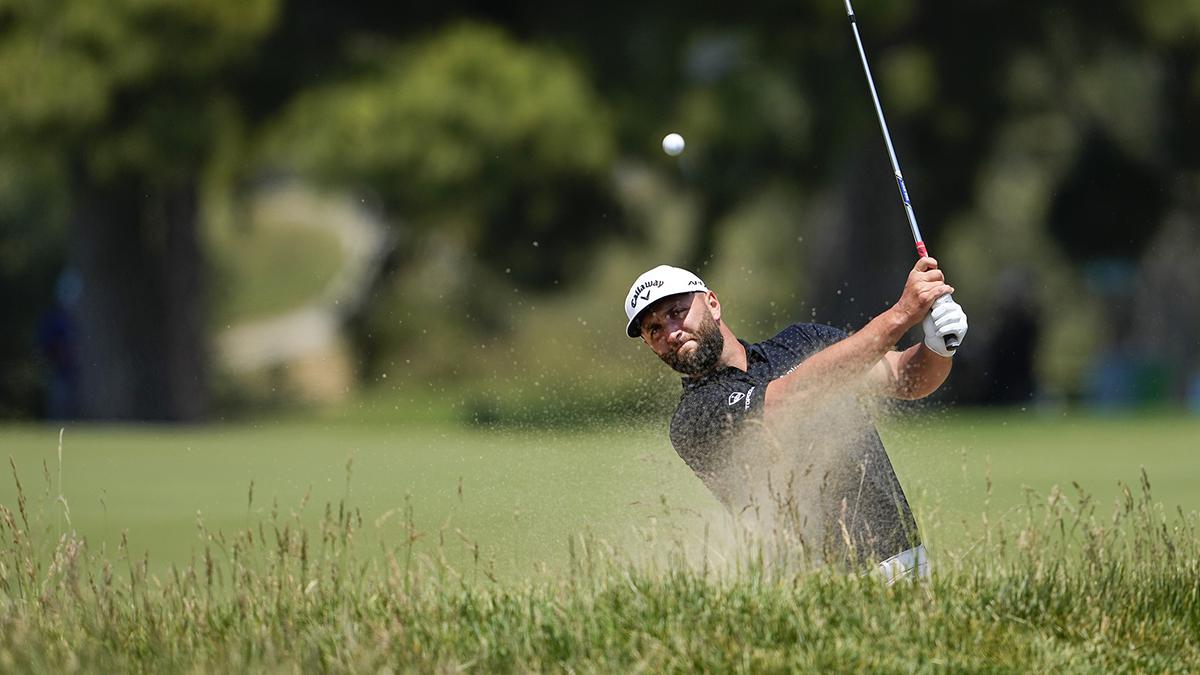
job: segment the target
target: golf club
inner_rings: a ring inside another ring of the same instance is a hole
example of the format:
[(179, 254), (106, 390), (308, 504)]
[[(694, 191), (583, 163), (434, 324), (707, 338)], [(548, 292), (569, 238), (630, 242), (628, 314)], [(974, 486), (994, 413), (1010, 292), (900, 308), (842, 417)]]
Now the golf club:
[[(901, 171), (870, 70), (852, 6), (850, 0), (844, 0), (848, 16), (877, 115), (904, 209), (907, 217), (918, 254), (922, 257), (928, 256), (928, 252), (919, 229), (917, 221)], [(959, 338), (952, 334), (943, 337), (947, 351), (953, 352), (959, 347)], [(950, 293), (938, 298), (934, 305), (952, 301)]]

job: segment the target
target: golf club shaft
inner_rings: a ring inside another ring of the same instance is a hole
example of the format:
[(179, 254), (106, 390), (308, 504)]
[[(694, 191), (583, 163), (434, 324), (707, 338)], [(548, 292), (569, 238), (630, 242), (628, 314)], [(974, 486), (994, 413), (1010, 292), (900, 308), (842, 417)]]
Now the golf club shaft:
[[(869, 66), (857, 24), (855, 14), (850, 0), (844, 0), (848, 16), (877, 116), (903, 205), (918, 254), (922, 257), (928, 256), (928, 252), (919, 228), (894, 148)], [(951, 351), (957, 349), (959, 342), (955, 335), (946, 335), (944, 341), (947, 349)], [(950, 301), (951, 296), (947, 294), (939, 298), (938, 302)]]

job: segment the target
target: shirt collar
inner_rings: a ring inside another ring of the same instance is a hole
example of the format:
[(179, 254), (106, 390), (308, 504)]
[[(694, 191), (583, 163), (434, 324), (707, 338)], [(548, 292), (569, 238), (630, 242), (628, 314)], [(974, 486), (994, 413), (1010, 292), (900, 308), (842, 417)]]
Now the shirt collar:
[(737, 340), (742, 344), (746, 351), (747, 359), (748, 364), (752, 362), (761, 361), (767, 361), (766, 356), (763, 349), (760, 345), (747, 343), (746, 341), (739, 339)]
[(685, 376), (681, 378), (684, 389), (692, 389), (721, 379), (730, 374), (742, 374), (743, 371), (731, 366), (727, 366), (696, 378)]

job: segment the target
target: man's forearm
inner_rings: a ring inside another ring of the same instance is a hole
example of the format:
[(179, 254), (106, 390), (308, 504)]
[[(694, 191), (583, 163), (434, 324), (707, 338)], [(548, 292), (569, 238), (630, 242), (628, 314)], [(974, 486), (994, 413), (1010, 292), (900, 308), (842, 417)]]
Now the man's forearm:
[(811, 356), (792, 372), (769, 383), (765, 398), (769, 406), (781, 402), (791, 403), (838, 389), (861, 387), (866, 382), (872, 388), (892, 396), (907, 398), (918, 398), (932, 392), (946, 379), (951, 363), (920, 345), (901, 354), (890, 351), (908, 330), (930, 315), (931, 308), (938, 298), (953, 291), (932, 258), (921, 257), (909, 274), (900, 298), (895, 305), (873, 319), (857, 333)]
[(811, 394), (827, 392), (831, 389), (860, 383), (865, 375), (881, 361), (908, 329), (902, 320), (891, 310), (876, 317), (858, 332), (812, 355), (790, 373), (771, 382), (767, 392), (768, 402), (789, 399), (804, 398)]
[(922, 342), (910, 347), (900, 354), (894, 363), (894, 390), (887, 393), (896, 398), (909, 400), (922, 398), (932, 393), (945, 381), (952, 367), (953, 359), (941, 356), (926, 348)]

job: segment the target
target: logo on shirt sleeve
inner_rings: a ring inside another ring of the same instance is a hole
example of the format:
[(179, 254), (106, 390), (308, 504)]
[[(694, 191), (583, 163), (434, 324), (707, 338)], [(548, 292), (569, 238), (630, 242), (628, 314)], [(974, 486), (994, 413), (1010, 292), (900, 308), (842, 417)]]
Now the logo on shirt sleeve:
[(729, 395), (728, 401), (728, 405), (732, 406), (736, 404), (744, 398), (745, 398), (746, 394), (742, 392), (734, 392)]

